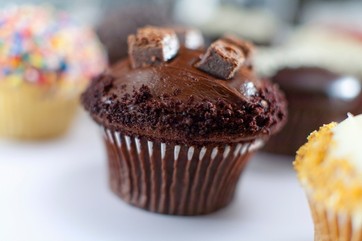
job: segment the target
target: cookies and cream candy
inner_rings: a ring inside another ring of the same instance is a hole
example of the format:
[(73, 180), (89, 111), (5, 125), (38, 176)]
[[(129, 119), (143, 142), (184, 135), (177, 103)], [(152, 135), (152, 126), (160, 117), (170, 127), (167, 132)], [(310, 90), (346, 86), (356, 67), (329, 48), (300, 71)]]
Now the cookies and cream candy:
[(178, 38), (174, 30), (168, 28), (164, 28), (147, 26), (143, 28), (138, 29), (136, 34), (128, 36), (128, 51), (132, 67), (135, 68), (157, 65), (170, 60), (177, 54), (180, 46)]

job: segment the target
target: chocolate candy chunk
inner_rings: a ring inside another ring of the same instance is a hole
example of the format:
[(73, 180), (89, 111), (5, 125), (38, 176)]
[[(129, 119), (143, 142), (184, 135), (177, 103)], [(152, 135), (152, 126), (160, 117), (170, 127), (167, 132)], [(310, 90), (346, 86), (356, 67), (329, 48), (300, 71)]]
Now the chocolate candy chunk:
[(249, 41), (242, 40), (237, 37), (233, 35), (226, 35), (222, 37), (222, 40), (226, 41), (227, 43), (232, 44), (236, 46), (243, 51), (243, 52), (245, 56), (245, 61), (244, 65), (248, 67), (251, 67), (252, 65), (252, 57), (254, 48), (252, 43), (248, 42)]
[(177, 37), (175, 33), (172, 29), (165, 28), (149, 27), (138, 29), (138, 30), (136, 35), (130, 35), (128, 38), (128, 51), (131, 64), (132, 67), (135, 68), (145, 67), (157, 65), (163, 62), (165, 62), (173, 58), (177, 53), (179, 49), (179, 42)]
[(229, 79), (233, 78), (235, 74), (239, 69), (245, 61), (245, 57), (242, 51), (238, 47), (223, 40), (217, 40), (216, 42), (212, 43), (203, 56), (202, 56), (200, 61), (195, 65), (198, 69), (222, 79)]
[(198, 49), (203, 47), (204, 45), (204, 41), (202, 33), (198, 30), (193, 28), (187, 27), (186, 27), (177, 26), (172, 28), (175, 30), (177, 36), (180, 43), (180, 45), (182, 45), (189, 49)]
[(246, 58), (251, 57), (254, 48), (252, 43), (249, 42), (241, 39), (233, 35), (224, 35), (221, 39), (227, 42), (228, 43), (235, 45), (240, 48), (243, 52), (245, 54)]

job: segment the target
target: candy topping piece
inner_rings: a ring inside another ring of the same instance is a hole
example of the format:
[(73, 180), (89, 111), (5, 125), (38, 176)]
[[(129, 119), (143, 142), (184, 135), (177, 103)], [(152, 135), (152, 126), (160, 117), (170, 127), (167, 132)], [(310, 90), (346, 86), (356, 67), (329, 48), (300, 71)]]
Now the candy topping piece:
[(243, 52), (247, 58), (250, 57), (251, 57), (253, 50), (253, 44), (247, 41), (240, 39), (237, 37), (233, 35), (224, 35), (221, 39), (231, 44), (238, 46)]
[(238, 71), (245, 61), (245, 56), (241, 49), (235, 45), (229, 43), (224, 40), (218, 40), (213, 43), (209, 47), (206, 52), (201, 58), (201, 59), (195, 66), (199, 69), (210, 74), (222, 79), (229, 79), (233, 78), (236, 72)]
[(137, 30), (137, 35), (130, 35), (128, 38), (128, 49), (131, 65), (133, 68), (137, 68), (157, 65), (163, 62), (165, 62), (171, 59), (178, 53), (179, 47), (179, 42), (175, 32), (171, 29), (167, 28), (161, 28), (148, 26)]
[(244, 65), (250, 67), (252, 66), (252, 57), (254, 48), (252, 43), (249, 42), (238, 38), (238, 37), (228, 34), (230, 35), (224, 35), (222, 38), (222, 40), (226, 41), (227, 43), (235, 45), (240, 49), (241, 49), (245, 56), (245, 61)]

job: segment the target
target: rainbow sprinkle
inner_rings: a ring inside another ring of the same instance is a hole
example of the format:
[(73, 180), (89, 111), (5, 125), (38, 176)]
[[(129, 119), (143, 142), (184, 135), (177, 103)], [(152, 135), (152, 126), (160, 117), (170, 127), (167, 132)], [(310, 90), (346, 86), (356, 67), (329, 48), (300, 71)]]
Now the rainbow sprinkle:
[(5, 80), (13, 82), (17, 84), (25, 81), (29, 83), (40, 84), (44, 84), (56, 81), (61, 81), (69, 83), (77, 83), (80, 81), (87, 81), (104, 70), (106, 66), (105, 56), (100, 44), (93, 31), (89, 28), (78, 25), (66, 14), (62, 12), (57, 12), (53, 9), (49, 7), (37, 6), (19, 6), (6, 9), (0, 11), (0, 81)]

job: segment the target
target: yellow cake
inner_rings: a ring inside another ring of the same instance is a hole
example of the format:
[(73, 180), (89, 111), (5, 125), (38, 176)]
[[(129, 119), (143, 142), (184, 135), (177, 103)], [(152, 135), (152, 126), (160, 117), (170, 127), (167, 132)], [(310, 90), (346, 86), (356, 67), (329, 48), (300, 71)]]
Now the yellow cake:
[(307, 195), (311, 209), (315, 226), (315, 241), (362, 241), (362, 143), (360, 138), (362, 137), (362, 114), (355, 117), (350, 116), (344, 121), (338, 124), (334, 123), (322, 126), (318, 131), (313, 132), (308, 138), (308, 142), (299, 149), (294, 164), (299, 179)]
[(78, 107), (79, 97), (91, 78), (104, 70), (106, 64), (103, 51), (94, 33), (91, 29), (79, 25), (66, 14), (55, 10), (49, 7), (35, 6), (22, 6), (5, 9), (0, 12), (0, 136), (19, 139), (42, 139), (56, 137), (64, 133), (69, 127)]

